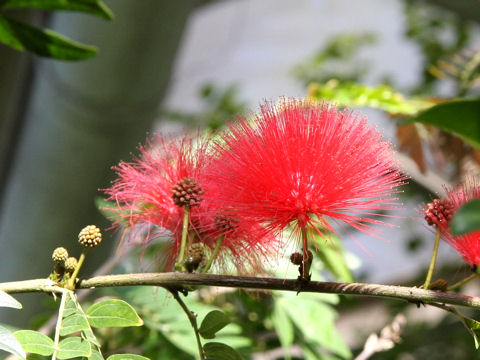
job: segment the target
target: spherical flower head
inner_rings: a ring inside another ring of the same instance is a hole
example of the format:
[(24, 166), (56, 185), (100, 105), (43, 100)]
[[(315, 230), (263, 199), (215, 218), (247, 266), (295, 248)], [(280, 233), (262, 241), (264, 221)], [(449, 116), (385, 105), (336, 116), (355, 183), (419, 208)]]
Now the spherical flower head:
[(176, 206), (187, 206), (191, 207), (194, 206), (198, 206), (202, 200), (203, 190), (198, 184), (196, 180), (192, 178), (183, 178), (178, 181), (173, 187), (172, 192), (172, 198)]
[(346, 224), (371, 235), (378, 235), (378, 231), (373, 225), (386, 223), (370, 216), (398, 207), (397, 199), (394, 195), (406, 179), (396, 168), (391, 144), (383, 140), (374, 127), (368, 125), (365, 118), (361, 119), (347, 111), (339, 111), (331, 105), (305, 101), (283, 99), (275, 105), (267, 103), (262, 106), (259, 114), (251, 121), (243, 119), (229, 126), (228, 131), (216, 145), (218, 160), (209, 175), (222, 185), (215, 195), (217, 200), (229, 205), (243, 218), (248, 218), (265, 225), (274, 232), (280, 232), (289, 226), (299, 235), (303, 229), (312, 228), (319, 232), (334, 230), (327, 219), (342, 227)]
[(96, 247), (101, 244), (102, 238), (102, 234), (100, 229), (94, 225), (88, 225), (81, 230), (78, 236), (78, 241), (83, 247), (88, 248), (92, 248)]
[[(455, 250), (459, 253), (466, 262), (476, 270), (480, 263), (480, 231), (476, 231), (466, 234), (458, 236), (454, 236), (450, 231), (447, 223), (442, 223), (436, 223), (440, 230), (442, 238)], [(469, 178), (459, 187), (452, 189), (446, 189), (447, 194), (446, 199), (442, 199), (441, 201), (448, 203), (451, 209), (452, 217), (460, 207), (471, 200), (480, 198), (480, 186), (477, 181), (472, 178)]]
[(453, 204), (449, 200), (445, 199), (434, 199), (431, 203), (427, 204), (424, 210), (424, 217), (428, 225), (432, 226), (445, 227), (449, 225), (449, 223), (453, 216)]
[(73, 273), (78, 264), (78, 262), (76, 258), (74, 257), (69, 257), (65, 262), (64, 266), (66, 271), (69, 273)]
[(52, 256), (52, 260), (57, 264), (64, 264), (67, 259), (68, 259), (69, 255), (67, 249), (66, 249), (63, 247), (58, 247), (53, 251)]

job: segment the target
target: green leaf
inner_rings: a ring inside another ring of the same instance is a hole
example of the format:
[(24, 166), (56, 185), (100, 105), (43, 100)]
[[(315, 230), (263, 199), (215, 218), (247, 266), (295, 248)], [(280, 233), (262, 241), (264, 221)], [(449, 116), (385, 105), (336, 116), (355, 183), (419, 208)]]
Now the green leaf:
[[(68, 296), (66, 302), (65, 308), (63, 313), (63, 317), (61, 333), (62, 336), (78, 331), (82, 331), (82, 336), (93, 345), (100, 347), (100, 345), (93, 332), (90, 326), (86, 315), (77, 300), (76, 295), (72, 292), (68, 292)], [(83, 320), (79, 319), (83, 317)]]
[(5, 17), (0, 15), (0, 42), (1, 42), (19, 51), (28, 50), (40, 56), (48, 57), (63, 60), (80, 60), (89, 58), (93, 56), (97, 53), (97, 48), (76, 42), (66, 37), (49, 30), (36, 28)]
[(353, 277), (351, 272), (347, 265), (344, 255), (343, 247), (337, 236), (333, 234), (325, 235), (319, 235), (318, 233), (314, 233), (312, 237), (318, 249), (318, 256), (322, 261), (327, 270), (338, 279), (347, 282), (353, 282)]
[(0, 349), (15, 355), (22, 359), (26, 359), (26, 355), (20, 343), (10, 331), (4, 327), (0, 326)]
[(91, 347), (89, 342), (84, 339), (80, 337), (69, 337), (64, 339), (59, 343), (59, 347), (56, 356), (59, 359), (67, 359), (79, 357), (89, 357), (91, 353)]
[[(104, 360), (104, 358), (100, 351), (96, 346), (91, 344), (91, 353), (89, 357), (88, 357), (88, 360)], [(87, 359), (87, 358), (83, 358), (83, 359)]]
[(480, 344), (479, 343), (478, 335), (480, 335), (480, 322), (477, 321), (463, 316), (459, 316), (465, 326), (472, 336), (474, 340), (476, 350), (477, 349), (478, 349)]
[(109, 8), (101, 1), (97, 0), (4, 0), (1, 5), (1, 8), (5, 9), (14, 8), (34, 8), (44, 10), (55, 10), (78, 11), (87, 13), (109, 20), (113, 19), (113, 14)]
[(480, 229), (480, 199), (477, 199), (470, 201), (463, 205), (459, 209), (455, 214), (450, 224), (450, 229), (453, 235), (460, 235), (475, 231)]
[(12, 308), (21, 309), (22, 307), (21, 303), (7, 293), (1, 290), (0, 291), (0, 307), (8, 307)]
[(309, 96), (318, 100), (326, 100), (335, 102), (337, 105), (351, 107), (360, 106), (380, 109), (392, 114), (411, 115), (435, 105), (433, 103), (423, 99), (407, 99), (400, 93), (396, 92), (387, 85), (382, 85), (375, 87), (371, 87), (351, 82), (341, 83), (337, 80), (333, 79), (324, 84), (315, 83), (309, 84)]
[(213, 310), (206, 315), (201, 324), (199, 330), (200, 335), (205, 339), (211, 339), (215, 338), (215, 334), (220, 330), (226, 326), (231, 322), (229, 318), (226, 314), (221, 311), (217, 310)]
[[(292, 323), (285, 309), (286, 301), (283, 297), (274, 297), (275, 303), (274, 308), (271, 319), (276, 332), (283, 348), (286, 350), (293, 344), (294, 338), (294, 328)], [(288, 351), (286, 355), (290, 353)]]
[(36, 354), (28, 354), (26, 360), (47, 360), (46, 357)]
[(106, 360), (151, 360), (148, 358), (143, 356), (132, 354), (116, 354), (111, 356)]
[(45, 356), (48, 356), (52, 354), (54, 350), (54, 343), (52, 339), (45, 335), (39, 332), (30, 330), (19, 330), (13, 334), (22, 346), (24, 351)]
[(87, 317), (90, 325), (97, 328), (110, 327), (118, 327), (139, 326), (143, 325), (143, 322), (132, 307), (126, 301), (115, 299), (101, 301), (91, 306), (87, 311)]
[(81, 314), (82, 312), (78, 309), (79, 305), (76, 299), (76, 295), (72, 292), (69, 292), (66, 300), (65, 307), (63, 312), (63, 316), (64, 320), (68, 316), (76, 314)]
[(89, 328), (83, 331), (82, 334), (84, 338), (92, 344), (97, 346), (99, 347), (100, 345), (98, 341), (91, 328), (89, 326)]
[(61, 326), (60, 335), (63, 336), (69, 335), (81, 331), (85, 331), (90, 329), (89, 324), (87, 320), (83, 315), (79, 314), (73, 314), (63, 319)]
[(278, 302), (278, 306), (282, 306), (292, 322), (301, 333), (305, 339), (316, 346), (324, 347), (337, 355), (347, 358), (351, 357), (350, 351), (340, 335), (336, 330), (335, 325), (336, 312), (332, 307), (322, 302), (313, 294), (302, 293), (298, 296), (292, 293), (279, 293), (277, 296), (285, 300)]
[(432, 107), (408, 119), (406, 123), (419, 122), (429, 124), (451, 133), (455, 134), (475, 148), (480, 148), (480, 99), (467, 99), (465, 100), (460, 100), (445, 102)]
[(218, 360), (242, 360), (242, 358), (236, 350), (225, 344), (217, 342), (209, 342), (203, 346), (204, 351), (206, 356), (211, 359)]
[[(193, 357), (197, 357), (198, 353), (196, 341), (190, 324), (186, 319), (184, 312), (180, 309), (178, 304), (172, 299), (170, 294), (162, 288), (146, 287), (136, 287), (128, 289), (117, 288), (116, 291), (138, 309), (142, 317), (145, 321), (145, 326), (153, 330), (158, 331), (171, 343), (180, 350), (189, 354)], [(216, 341), (227, 343), (234, 348), (248, 347), (251, 346), (251, 340), (242, 335), (242, 328), (237, 324), (232, 323), (227, 327), (219, 331), (216, 335)], [(189, 296), (184, 300), (188, 307), (201, 319), (213, 310), (220, 310), (219, 308), (211, 305), (207, 305), (198, 301), (195, 297)]]

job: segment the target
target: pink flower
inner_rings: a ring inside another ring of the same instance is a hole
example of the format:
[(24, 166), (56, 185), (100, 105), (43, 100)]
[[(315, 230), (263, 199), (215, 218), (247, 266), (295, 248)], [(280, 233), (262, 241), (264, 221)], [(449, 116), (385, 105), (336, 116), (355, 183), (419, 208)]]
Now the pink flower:
[(458, 236), (454, 236), (449, 229), (449, 222), (457, 210), (463, 205), (471, 200), (480, 198), (480, 186), (472, 177), (463, 184), (455, 189), (446, 189), (447, 195), (445, 199), (436, 199), (425, 207), (425, 217), (429, 225), (435, 225), (440, 229), (442, 238), (455, 250), (459, 253), (466, 262), (474, 268), (478, 267), (480, 263), (480, 231), (478, 231)]
[[(153, 144), (147, 143), (146, 147), (140, 147), (140, 157), (131, 162), (121, 162), (115, 169), (119, 177), (106, 192), (109, 196), (108, 200), (115, 202), (116, 207), (107, 209), (115, 212), (117, 220), (114, 225), (118, 227), (123, 226), (125, 230), (123, 237), (131, 242), (147, 245), (155, 238), (161, 236), (170, 236), (171, 242), (168, 251), (161, 255), (164, 259), (164, 269), (171, 269), (177, 259), (181, 241), (183, 218), (186, 203), (190, 208), (189, 230), (190, 242), (202, 246), (193, 246), (192, 254), (186, 252), (187, 258), (194, 253), (207, 256), (212, 252), (219, 237), (224, 237), (217, 261), (222, 264), (233, 263), (239, 272), (254, 271), (261, 271), (264, 261), (262, 257), (268, 253), (263, 247), (265, 242), (274, 243), (275, 241), (261, 226), (232, 216), (231, 225), (227, 220), (223, 221), (224, 230), (219, 229), (215, 221), (225, 210), (204, 200), (204, 195), (212, 191), (214, 184), (205, 178), (205, 170), (211, 159), (209, 152), (209, 140), (200, 137), (186, 136), (179, 139), (161, 137), (156, 135)], [(182, 195), (182, 189), (190, 189), (189, 195)]]
[(406, 178), (397, 170), (390, 143), (382, 140), (375, 128), (368, 125), (365, 118), (359, 119), (347, 111), (339, 111), (331, 105), (297, 100), (284, 99), (275, 105), (265, 103), (253, 122), (245, 119), (230, 125), (225, 135), (216, 145), (218, 159), (209, 169), (209, 177), (220, 185), (212, 200), (232, 207), (238, 215), (264, 225), (271, 231), (277, 234), (289, 226), (298, 236), (309, 227), (320, 233), (326, 230), (334, 231), (328, 220), (344, 229), (345, 224), (371, 235), (380, 235), (374, 225), (387, 225), (384, 221), (372, 218), (372, 216), (384, 216), (381, 211), (394, 209), (398, 204), (395, 194)]

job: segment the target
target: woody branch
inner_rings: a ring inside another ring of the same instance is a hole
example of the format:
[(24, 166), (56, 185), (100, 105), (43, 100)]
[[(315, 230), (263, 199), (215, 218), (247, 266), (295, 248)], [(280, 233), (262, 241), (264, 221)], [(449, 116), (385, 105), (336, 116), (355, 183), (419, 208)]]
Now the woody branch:
[[(462, 306), (480, 309), (480, 298), (447, 292), (428, 290), (410, 287), (361, 283), (312, 282), (302, 283), (295, 279), (264, 278), (254, 277), (202, 274), (174, 273), (143, 273), (99, 276), (82, 280), (77, 285), (76, 289), (85, 289), (103, 287), (136, 286), (158, 286), (168, 288), (179, 288), (183, 286), (213, 286), (260, 290), (271, 290), (337, 294), (361, 296), (380, 297), (407, 301), (417, 303), (436, 303)], [(54, 285), (46, 279), (35, 279), (31, 280), (0, 283), (0, 289), (8, 293), (57, 292), (64, 291), (61, 287)]]

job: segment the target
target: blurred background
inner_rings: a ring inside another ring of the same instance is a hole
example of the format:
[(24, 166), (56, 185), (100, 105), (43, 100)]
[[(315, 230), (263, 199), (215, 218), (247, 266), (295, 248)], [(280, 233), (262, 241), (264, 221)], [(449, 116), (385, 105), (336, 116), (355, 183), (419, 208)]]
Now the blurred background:
[[(395, 144), (403, 170), (413, 178), (402, 196), (405, 210), (394, 220), (398, 228), (384, 231), (384, 239), (373, 239), (357, 233), (354, 238), (369, 250), (369, 254), (348, 237), (342, 237), (345, 269), (334, 271), (325, 265), (317, 270), (327, 279), (415, 285), (422, 284), (433, 245), (433, 233), (425, 227), (420, 212), (421, 204), (443, 192), (442, 185), (458, 184), (468, 174), (478, 174), (480, 154), (453, 136), (428, 127), (399, 125), (403, 112), (388, 108), (409, 99), (434, 102), (441, 98), (478, 95), (477, 83), (480, 39), (480, 2), (473, 0), (389, 0), (322, 0), (152, 1), (119, 0), (106, 2), (116, 18), (110, 21), (82, 13), (8, 10), (8, 16), (98, 47), (100, 52), (91, 59), (76, 62), (50, 59), (0, 46), (0, 282), (47, 276), (51, 270), (50, 258), (52, 249), (60, 245), (75, 249), (77, 232), (87, 224), (96, 224), (104, 230), (111, 225), (97, 209), (98, 199), (115, 175), (111, 168), (121, 160), (129, 160), (137, 145), (145, 141), (147, 132), (180, 132), (191, 127), (217, 129), (239, 114), (256, 111), (261, 102), (282, 97), (316, 97), (354, 108)], [(331, 296), (327, 299), (307, 295), (303, 301), (288, 295), (261, 295), (261, 301), (242, 293), (217, 292), (199, 295), (197, 306), (219, 306), (235, 315), (238, 347), (246, 357), (256, 360), (281, 359), (348, 359), (359, 353), (368, 335), (385, 327), (397, 313), (405, 314), (407, 321), (402, 342), (374, 359), (477, 359), (471, 339), (457, 320), (432, 309), (405, 304)], [(105, 334), (105, 348), (117, 348), (123, 339), (136, 339), (136, 345), (155, 359), (192, 359), (185, 341), (159, 329), (160, 320), (146, 329), (119, 334)], [(442, 244), (439, 263), (445, 278), (451, 283), (467, 275), (470, 270), (450, 248)], [(25, 309), (16, 313), (0, 310), (0, 322), (31, 324), (32, 314), (38, 314), (38, 294), (19, 297)], [(112, 260), (117, 243), (113, 232), (106, 232), (103, 248), (89, 258), (85, 276)], [(131, 263), (122, 262), (123, 271), (152, 270), (147, 263), (138, 265), (133, 254)], [(288, 311), (288, 305), (306, 309), (305, 317)], [(122, 291), (121, 295), (137, 301), (143, 294)], [(49, 313), (45, 309), (45, 316), (35, 317), (37, 327), (45, 323)], [(328, 334), (318, 339), (301, 327)], [(478, 295), (478, 287), (471, 285), (463, 291)], [(303, 326), (295, 322), (295, 316), (305, 321)]]

